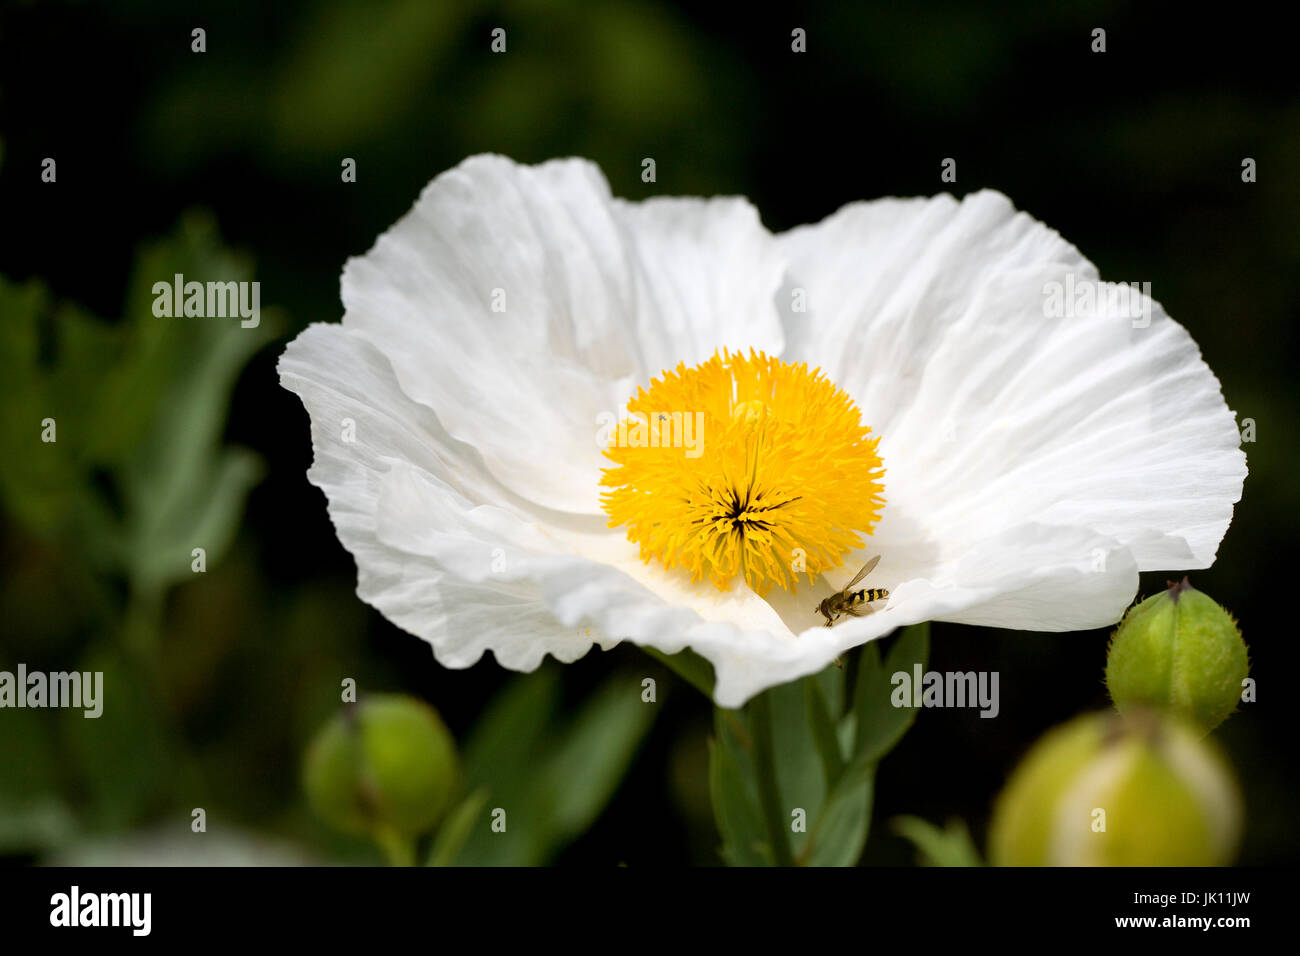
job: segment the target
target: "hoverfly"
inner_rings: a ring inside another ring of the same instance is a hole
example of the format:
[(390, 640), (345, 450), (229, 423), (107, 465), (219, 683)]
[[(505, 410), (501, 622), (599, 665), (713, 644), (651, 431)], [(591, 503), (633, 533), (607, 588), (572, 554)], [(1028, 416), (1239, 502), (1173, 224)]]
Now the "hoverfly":
[(869, 560), (844, 588), (821, 601), (814, 610), (826, 617), (826, 626), (830, 627), (841, 615), (863, 616), (861, 606), (877, 600), (888, 598), (889, 594), (888, 590), (881, 588), (870, 588), (853, 591), (853, 587), (875, 568), (880, 559), (880, 554)]

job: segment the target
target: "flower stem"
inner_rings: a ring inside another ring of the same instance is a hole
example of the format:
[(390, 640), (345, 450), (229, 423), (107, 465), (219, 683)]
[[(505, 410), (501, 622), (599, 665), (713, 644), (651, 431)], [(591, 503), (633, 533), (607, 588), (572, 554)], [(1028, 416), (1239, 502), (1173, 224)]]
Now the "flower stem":
[(403, 836), (394, 829), (387, 827), (377, 827), (373, 835), (374, 839), (384, 852), (391, 866), (404, 867), (414, 866), (416, 854), (414, 841)]

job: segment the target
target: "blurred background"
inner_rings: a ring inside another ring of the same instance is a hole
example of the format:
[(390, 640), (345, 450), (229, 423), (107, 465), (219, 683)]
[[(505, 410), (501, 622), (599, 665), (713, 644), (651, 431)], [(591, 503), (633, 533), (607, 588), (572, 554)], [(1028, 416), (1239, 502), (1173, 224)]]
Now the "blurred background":
[[(630, 645), (521, 678), (488, 661), (455, 673), (354, 597), (355, 571), (305, 473), (311, 453), (306, 412), (274, 374), (282, 345), (310, 322), (339, 320), (339, 270), (409, 208), (428, 179), (471, 154), (495, 150), (525, 163), (578, 154), (600, 164), (617, 196), (746, 194), (773, 231), (819, 219), (852, 199), (996, 188), (1078, 246), (1110, 280), (1139, 281), (1195, 336), (1239, 418), (1255, 421), (1245, 493), (1214, 567), (1190, 578), (1239, 617), (1260, 695), (1216, 732), (1246, 794), (1242, 864), (1295, 863), (1300, 854), (1293, 684), (1298, 659), (1289, 600), (1298, 531), (1295, 367), (1300, 293), (1300, 94), (1290, 34), (1261, 11), (1206, 22), (1172, 6), (1111, 3), (970, 5), (854, 3), (776, 16), (698, 4), (519, 2), (140, 0), (130, 3), (4, 3), (0, 30), (0, 669), (103, 670), (109, 704), (98, 721), (49, 709), (0, 712), (0, 858), (15, 861), (381, 862), (369, 841), (336, 835), (308, 810), (298, 778), (306, 744), (338, 708), (340, 680), (355, 678), (360, 694), (401, 691), (432, 703), (457, 738), (468, 778), (553, 808), (531, 837), (488, 849), (467, 846), (462, 862), (719, 863), (706, 781), (710, 702)], [(991, 803), (1015, 762), (1045, 730), (1085, 710), (1105, 708), (1105, 631), (1052, 635), (935, 625), (930, 667), (1001, 672), (1001, 717), (982, 721), (970, 710), (927, 710), (882, 767), (866, 863), (912, 864), (915, 851), (885, 825), (895, 814), (964, 819), (983, 848)], [(258, 331), (228, 334), (229, 324), (154, 320), (149, 284), (174, 272), (260, 280), (264, 315)], [(658, 707), (620, 705), (645, 675), (659, 679)], [(942, 158), (957, 159), (957, 183), (940, 184)], [(58, 443), (39, 442), (43, 418), (57, 419)], [(207, 547), (207, 571), (191, 571), (191, 547)], [(206, 809), (208, 834), (191, 834), (194, 807)], [(1107, 29), (1107, 52), (1090, 52), (1092, 28)], [(642, 158), (657, 160), (657, 183), (640, 181)], [(1242, 158), (1257, 160), (1258, 182), (1242, 183)], [(791, 53), (793, 28), (807, 30), (807, 53)], [(57, 159), (57, 183), (41, 182), (43, 158)], [(489, 51), (493, 28), (506, 29), (507, 52)], [(343, 158), (356, 159), (357, 182), (340, 182)], [(191, 52), (193, 28), (206, 30), (206, 53)], [(1143, 576), (1142, 595), (1164, 587), (1160, 573)]]

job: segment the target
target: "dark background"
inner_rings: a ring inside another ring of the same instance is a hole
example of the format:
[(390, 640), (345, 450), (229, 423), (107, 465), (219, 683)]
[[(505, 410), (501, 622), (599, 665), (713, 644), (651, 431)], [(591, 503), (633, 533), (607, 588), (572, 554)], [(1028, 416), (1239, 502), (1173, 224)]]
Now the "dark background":
[[(265, 462), (230, 547), (203, 577), (169, 589), (159, 613), (158, 761), (182, 760), (206, 782), (207, 804), (244, 831), (301, 845), (314, 858), (366, 858), (368, 850), (336, 842), (306, 813), (296, 778), (301, 749), (329, 710), (341, 674), (372, 688), (409, 691), (435, 704), (459, 739), (510, 674), (487, 660), (462, 673), (441, 669), (425, 646), (355, 599), (355, 567), (330, 528), (323, 496), (304, 479), (311, 454), (306, 415), (296, 397), (278, 387), (274, 366), (285, 342), (309, 322), (339, 320), (339, 270), (409, 208), (428, 179), (471, 154), (494, 150), (524, 162), (577, 154), (598, 162), (617, 196), (746, 194), (772, 231), (819, 219), (852, 199), (996, 188), (1078, 246), (1112, 281), (1151, 281), (1153, 294), (1196, 338), (1239, 418), (1256, 421), (1245, 492), (1213, 568), (1190, 577), (1240, 618), (1260, 696), (1214, 734), (1234, 764), (1248, 804), (1241, 863), (1295, 863), (1300, 848), (1291, 682), (1296, 671), (1291, 551), (1297, 538), (1294, 364), (1300, 257), (1300, 98), (1291, 33), (1256, 6), (1198, 16), (1185, 7), (1112, 3), (975, 5), (859, 3), (765, 15), (701, 4), (221, 2), (25, 3), (4, 5), (0, 25), (0, 276), (43, 280), (53, 296), (111, 321), (122, 315), (131, 265), (141, 244), (172, 234), (187, 209), (208, 210), (226, 244), (247, 255), (281, 324), (237, 378), (224, 427), (225, 442), (253, 449)], [(911, 863), (913, 851), (885, 825), (895, 813), (966, 820), (982, 848), (990, 804), (1016, 759), (1049, 726), (1108, 703), (1102, 683), (1106, 632), (1048, 635), (935, 625), (931, 667), (1001, 671), (1001, 717), (982, 721), (971, 711), (928, 710), (882, 767), (867, 863)], [(558, 856), (561, 863), (717, 862), (705, 777), (709, 702), (678, 684), (629, 774), (597, 824)], [(83, 538), (31, 528), (10, 499), (1, 518), (0, 663), (66, 668), (122, 630), (124, 588), (86, 556)], [(50, 733), (51, 786), (77, 834), (124, 837), (196, 804), (165, 772), (133, 797), (130, 760), (76, 765), (74, 754), (97, 748)], [(630, 645), (562, 669), (566, 700), (577, 702), (611, 672), (668, 675)], [(38, 860), (62, 844), (25, 845), (11, 827), (0, 854)], [(7, 431), (5, 457), (31, 456), (30, 435)], [(40, 183), (40, 161), (57, 158), (58, 183)], [(341, 158), (357, 159), (358, 182), (340, 183)], [(957, 159), (957, 184), (939, 182), (942, 158)], [(489, 52), (490, 31), (507, 29), (508, 53)], [(190, 29), (207, 29), (207, 53), (190, 52)], [(808, 52), (790, 52), (791, 28), (807, 29)], [(656, 158), (658, 182), (640, 182), (641, 158)], [(1242, 158), (1258, 160), (1258, 183), (1241, 182)], [(1092, 28), (1107, 29), (1107, 52), (1090, 53)], [(1163, 587), (1165, 574), (1143, 575), (1143, 595)], [(88, 479), (112, 503), (112, 476)]]

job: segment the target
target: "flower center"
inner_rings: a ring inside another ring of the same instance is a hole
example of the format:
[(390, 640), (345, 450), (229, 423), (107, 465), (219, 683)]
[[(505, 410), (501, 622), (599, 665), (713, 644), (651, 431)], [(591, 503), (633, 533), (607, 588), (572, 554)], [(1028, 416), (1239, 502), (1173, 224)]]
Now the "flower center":
[(863, 546), (859, 533), (871, 534), (883, 503), (883, 462), (854, 402), (818, 371), (751, 351), (748, 356), (724, 351), (696, 366), (665, 371), (628, 402), (629, 415), (615, 429), (605, 454), (616, 466), (603, 470), (601, 501), (611, 527), (625, 526), (629, 540), (639, 544), (642, 561), (659, 560), (665, 568), (684, 567), (696, 582), (706, 576), (724, 591), (738, 573), (758, 595), (765, 594), (773, 583), (794, 592), (797, 573), (806, 573), (810, 583), (825, 570), (843, 565), (843, 555)]

